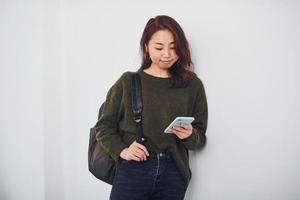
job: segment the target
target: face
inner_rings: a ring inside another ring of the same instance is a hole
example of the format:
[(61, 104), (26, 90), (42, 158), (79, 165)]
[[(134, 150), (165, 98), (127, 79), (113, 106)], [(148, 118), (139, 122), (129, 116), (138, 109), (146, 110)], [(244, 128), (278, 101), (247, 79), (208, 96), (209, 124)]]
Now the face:
[(153, 34), (148, 44), (148, 47), (146, 44), (146, 48), (152, 61), (151, 67), (157, 67), (164, 70), (168, 69), (178, 60), (178, 56), (175, 51), (173, 34), (168, 30), (159, 30)]

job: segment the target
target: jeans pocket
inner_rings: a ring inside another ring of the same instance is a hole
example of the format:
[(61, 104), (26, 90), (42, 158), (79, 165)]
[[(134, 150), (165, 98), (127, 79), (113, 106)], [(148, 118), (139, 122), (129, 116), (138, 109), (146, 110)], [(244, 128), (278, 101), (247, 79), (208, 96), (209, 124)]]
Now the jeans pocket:
[(130, 162), (132, 160), (128, 160), (121, 158), (120, 159), (120, 164), (124, 164)]

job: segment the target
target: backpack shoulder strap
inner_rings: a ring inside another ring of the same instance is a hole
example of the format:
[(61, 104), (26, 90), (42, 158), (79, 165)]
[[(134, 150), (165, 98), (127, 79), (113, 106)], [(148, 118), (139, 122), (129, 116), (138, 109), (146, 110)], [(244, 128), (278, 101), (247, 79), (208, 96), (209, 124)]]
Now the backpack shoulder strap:
[(143, 108), (142, 93), (142, 89), (140, 77), (138, 73), (139, 72), (130, 72), (131, 86), (131, 97), (132, 107), (133, 119), (135, 123), (136, 131), (136, 140), (138, 143), (142, 143), (142, 112)]

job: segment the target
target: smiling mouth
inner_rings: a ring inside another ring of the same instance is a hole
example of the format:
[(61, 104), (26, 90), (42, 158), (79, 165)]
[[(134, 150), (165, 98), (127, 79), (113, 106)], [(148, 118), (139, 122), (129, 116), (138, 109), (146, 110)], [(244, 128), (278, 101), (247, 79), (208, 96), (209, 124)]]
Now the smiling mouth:
[(165, 63), (169, 63), (173, 60), (166, 61), (163, 61), (163, 60), (161, 61)]

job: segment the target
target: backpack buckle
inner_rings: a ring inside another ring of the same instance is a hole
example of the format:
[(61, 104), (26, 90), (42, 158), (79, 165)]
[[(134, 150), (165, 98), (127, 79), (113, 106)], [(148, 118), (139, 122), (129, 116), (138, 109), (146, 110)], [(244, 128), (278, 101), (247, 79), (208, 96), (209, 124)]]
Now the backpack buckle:
[(134, 115), (133, 119), (136, 123), (140, 123), (142, 119), (141, 115)]

